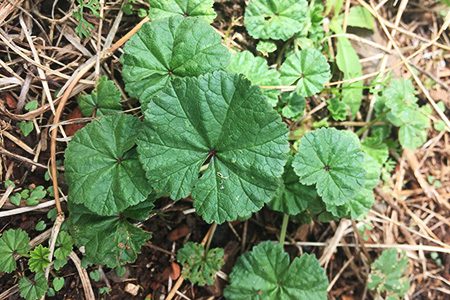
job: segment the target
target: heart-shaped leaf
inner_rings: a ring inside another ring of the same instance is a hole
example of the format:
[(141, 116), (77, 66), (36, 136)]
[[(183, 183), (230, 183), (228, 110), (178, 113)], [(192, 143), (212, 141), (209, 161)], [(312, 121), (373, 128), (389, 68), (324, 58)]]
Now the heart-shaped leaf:
[(113, 215), (124, 210), (128, 207), (144, 201), (150, 193), (151, 189), (145, 178), (144, 172), (138, 160), (135, 148), (135, 142), (140, 126), (140, 121), (132, 116), (123, 114), (114, 114), (116, 115), (105, 116), (89, 124), (76, 133), (65, 152), (65, 173), (69, 186), (69, 202), (82, 204), (99, 215)]
[(153, 98), (145, 115), (146, 122), (138, 142), (139, 158), (153, 187), (160, 192), (169, 193), (171, 198), (175, 200), (185, 197), (192, 193), (196, 210), (207, 222), (222, 222), (236, 219), (256, 211), (272, 198), (278, 186), (288, 152), (287, 129), (275, 111), (267, 104), (258, 87), (251, 86), (250, 82), (241, 75), (217, 72), (194, 78), (176, 79), (172, 85), (159, 93)]
[(144, 111), (151, 97), (176, 77), (196, 76), (224, 68), (228, 65), (229, 57), (228, 51), (221, 43), (221, 38), (206, 21), (196, 18), (185, 18), (178, 16), (148, 22), (126, 43), (122, 59), (123, 67), (122, 74), (127, 92), (132, 96), (139, 99)]

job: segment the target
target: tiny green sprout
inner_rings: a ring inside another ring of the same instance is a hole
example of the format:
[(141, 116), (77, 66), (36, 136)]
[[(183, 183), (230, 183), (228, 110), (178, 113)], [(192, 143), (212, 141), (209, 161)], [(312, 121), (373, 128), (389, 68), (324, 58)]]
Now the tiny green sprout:
[(26, 111), (32, 111), (36, 109), (37, 109), (38, 105), (38, 101), (36, 100), (34, 100), (29, 102), (24, 106), (26, 107), (24, 107)]
[(19, 128), (23, 135), (23, 136), (27, 137), (33, 130), (34, 129), (34, 125), (33, 122), (29, 121), (22, 121), (18, 123)]
[(53, 288), (55, 291), (56, 292), (60, 291), (64, 286), (65, 281), (64, 278), (60, 277), (55, 277), (52, 282)]
[(6, 179), (8, 180), (5, 180), (4, 184), (5, 188), (13, 187), (12, 188), (14, 189), (15, 188), (15, 184), (12, 180)]
[(94, 270), (90, 272), (89, 273), (89, 277), (96, 282), (99, 282), (101, 277), (99, 270)]
[(45, 229), (47, 225), (44, 223), (46, 222), (42, 220), (38, 222), (35, 226), (35, 230), (37, 231), (41, 231), (45, 230)]

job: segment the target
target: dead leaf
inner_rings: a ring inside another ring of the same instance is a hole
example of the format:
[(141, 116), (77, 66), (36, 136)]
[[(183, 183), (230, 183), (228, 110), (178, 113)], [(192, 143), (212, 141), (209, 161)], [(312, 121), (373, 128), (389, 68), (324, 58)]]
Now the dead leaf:
[[(85, 126), (85, 124), (81, 123), (75, 123), (73, 124), (69, 124), (65, 126), (65, 131), (68, 137), (69, 136), (73, 136), (77, 131)], [(78, 119), (83, 117), (80, 109), (78, 108), (80, 107), (76, 107), (73, 111), (68, 114), (67, 119), (67, 120), (71, 120)]]
[(186, 236), (190, 233), (190, 231), (189, 227), (185, 224), (184, 224), (180, 226), (171, 231), (168, 235), (168, 240), (174, 242), (172, 241), (176, 241)]
[(172, 272), (171, 272), (170, 276), (172, 280), (176, 280), (180, 277), (181, 271), (180, 265), (178, 263), (174, 262), (171, 263), (171, 268)]

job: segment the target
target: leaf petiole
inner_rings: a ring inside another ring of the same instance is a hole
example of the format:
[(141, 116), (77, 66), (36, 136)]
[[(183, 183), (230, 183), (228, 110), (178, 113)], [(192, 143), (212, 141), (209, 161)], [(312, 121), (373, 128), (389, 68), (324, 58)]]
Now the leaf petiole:
[(282, 245), (284, 244), (286, 235), (288, 222), (289, 220), (289, 216), (288, 214), (284, 214), (283, 217), (282, 224), (279, 241), (280, 245), (284, 246)]

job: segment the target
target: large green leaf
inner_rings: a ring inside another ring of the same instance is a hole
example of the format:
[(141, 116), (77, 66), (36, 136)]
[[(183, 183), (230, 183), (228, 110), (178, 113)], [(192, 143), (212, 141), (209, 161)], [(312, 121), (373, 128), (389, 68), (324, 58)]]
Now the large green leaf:
[(337, 206), (345, 204), (348, 200), (355, 196), (360, 189), (364, 187), (366, 173), (364, 163), (365, 154), (362, 152), (359, 141), (356, 135), (349, 131), (340, 131), (333, 128), (323, 128), (307, 133), (300, 141), (298, 152), (295, 157), (293, 164), (294, 170), (300, 178), (300, 182), (307, 185), (315, 184), (318, 192), (327, 206)]
[(69, 221), (71, 233), (75, 241), (78, 246), (85, 246), (85, 260), (90, 264), (99, 264), (114, 268), (135, 261), (142, 245), (152, 236), (147, 232), (133, 225), (130, 221), (141, 221), (144, 214), (147, 217), (153, 207), (152, 199), (150, 199), (126, 210), (122, 214), (118, 214), (113, 216), (100, 216), (92, 212), (82, 205), (79, 205), (69, 202), (69, 208), (70, 216)]
[(282, 179), (282, 183), (279, 188), (276, 195), (269, 204), (271, 209), (291, 215), (296, 215), (304, 211), (314, 202), (321, 201), (314, 187), (301, 184), (299, 178), (292, 168), (292, 159), (291, 157), (285, 167), (285, 170)]
[(204, 246), (200, 244), (192, 242), (187, 242), (177, 253), (177, 261), (183, 266), (182, 272), (183, 276), (191, 282), (202, 286), (214, 284), (215, 275), (220, 270), (224, 263), (224, 250), (221, 248), (217, 248), (206, 250)]
[[(171, 198), (175, 200), (187, 197), (191, 192), (196, 210), (207, 222), (222, 222), (236, 219), (256, 211), (272, 198), (278, 186), (288, 152), (287, 129), (276, 112), (267, 104), (259, 88), (254, 86), (241, 75), (216, 72), (195, 78), (187, 78), (175, 80), (172, 86), (166, 88), (153, 98), (145, 115), (145, 125), (138, 141), (139, 158), (153, 187), (159, 192), (169, 193)], [(206, 163), (205, 172), (199, 171)]]
[(245, 26), (250, 35), (259, 39), (273, 39), (278, 40), (280, 39), (285, 41), (304, 28), (308, 6), (306, 0), (251, 0), (245, 10)]
[(176, 77), (196, 76), (224, 68), (228, 65), (229, 57), (228, 51), (221, 43), (221, 38), (207, 22), (198, 18), (186, 18), (176, 16), (147, 23), (126, 43), (122, 58), (123, 68), (122, 73), (126, 90), (131, 96), (139, 98), (144, 110), (151, 97), (169, 83)]
[[(227, 70), (234, 73), (242, 74), (250, 80), (253, 85), (260, 86), (277, 86), (281, 84), (280, 79), (280, 75), (278, 71), (268, 67), (267, 62), (263, 57), (255, 57), (250, 51), (242, 51), (244, 52), (239, 52), (233, 55)], [(281, 93), (277, 90), (263, 90), (264, 95), (269, 104), (275, 106), (278, 101), (278, 95)]]
[(323, 269), (320, 266), (315, 256), (307, 254), (302, 255), (300, 258), (296, 258), (290, 263), (289, 255), (283, 251), (281, 245), (270, 242), (263, 242), (253, 248), (251, 252), (246, 253), (239, 258), (234, 267), (229, 277), (231, 283), (225, 288), (224, 295), (226, 299), (235, 300), (261, 299), (270, 300), (290, 299), (303, 300), (323, 300), (327, 299), (327, 294), (328, 280)]
[(19, 284), (18, 284), (21, 297), (27, 300), (37, 300), (44, 296), (47, 291), (48, 287), (47, 279), (45, 277), (44, 272), (35, 274), (33, 281), (27, 278), (28, 277), (23, 277), (19, 280)]
[(170, 17), (176, 15), (187, 17), (197, 17), (201, 18), (210, 23), (216, 18), (216, 14), (213, 8), (214, 0), (149, 0), (150, 6), (149, 17), (153, 20)]
[(9, 273), (13, 272), (17, 268), (16, 262), (14, 256), (17, 254), (21, 256), (26, 256), (30, 248), (29, 244), (30, 240), (28, 234), (24, 231), (20, 229), (11, 229), (4, 231), (0, 238), (0, 272), (4, 272)]
[(280, 69), (282, 83), (286, 85), (297, 84), (297, 92), (302, 96), (310, 96), (320, 92), (323, 88), (325, 83), (331, 78), (330, 67), (324, 55), (319, 51), (313, 48), (309, 48), (294, 53), (287, 57), (286, 61), (283, 64)]
[(135, 145), (136, 138), (141, 124), (139, 120), (129, 115), (119, 114), (105, 116), (89, 124), (77, 132), (67, 148), (65, 154), (65, 173), (69, 186), (69, 201), (74, 203), (83, 204), (91, 210), (100, 215), (113, 215), (129, 207), (145, 200), (151, 191), (151, 187), (146, 180), (144, 172), (138, 160)]
[(113, 81), (108, 80), (106, 76), (101, 76), (94, 91), (90, 94), (86, 94), (82, 95), (78, 98), (79, 105), (81, 111), (84, 116), (91, 116), (95, 111), (97, 116), (112, 114), (121, 111), (121, 106), (120, 102), (121, 98), (121, 94), (119, 90)]

